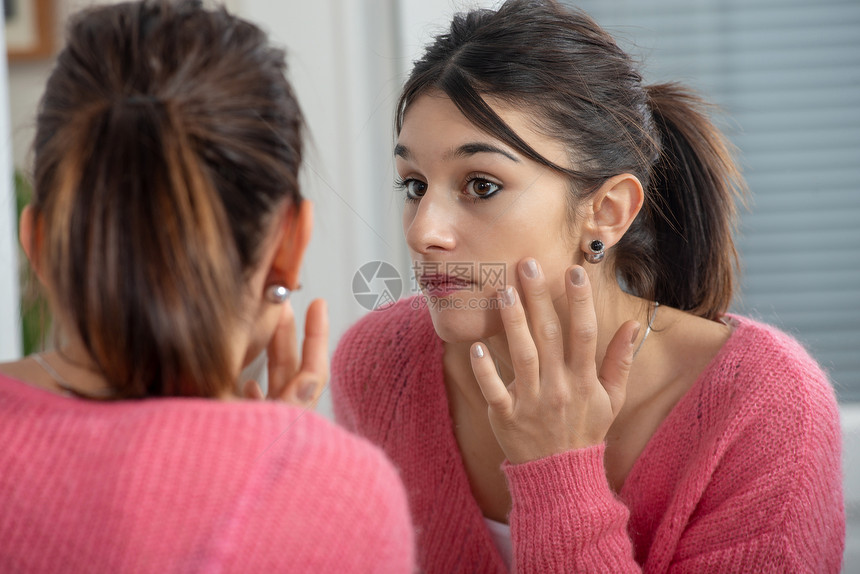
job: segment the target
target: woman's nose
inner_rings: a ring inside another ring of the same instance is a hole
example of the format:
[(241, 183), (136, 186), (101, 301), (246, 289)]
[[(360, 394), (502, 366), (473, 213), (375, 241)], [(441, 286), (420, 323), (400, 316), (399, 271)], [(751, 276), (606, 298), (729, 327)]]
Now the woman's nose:
[(452, 250), (455, 244), (455, 232), (454, 228), (455, 214), (455, 204), (447, 194), (441, 193), (434, 193), (429, 188), (419, 202), (410, 216), (407, 212), (404, 216), (404, 227), (407, 243), (414, 252), (425, 253), (440, 250)]

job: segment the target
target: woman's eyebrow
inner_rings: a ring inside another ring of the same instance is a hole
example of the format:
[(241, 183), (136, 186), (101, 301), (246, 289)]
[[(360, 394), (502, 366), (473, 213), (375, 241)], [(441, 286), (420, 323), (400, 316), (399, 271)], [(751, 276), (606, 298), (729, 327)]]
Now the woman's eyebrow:
[(448, 154), (446, 154), (446, 159), (455, 158), (465, 158), (480, 153), (493, 153), (500, 154), (515, 162), (520, 162), (519, 159), (510, 153), (498, 147), (491, 144), (480, 142), (467, 143), (460, 146)]
[[(480, 153), (493, 153), (500, 154), (514, 162), (521, 163), (518, 158), (505, 150), (488, 143), (478, 142), (464, 144), (456, 148), (445, 154), (444, 159), (463, 158), (471, 156)], [(394, 149), (394, 155), (408, 160), (410, 156), (410, 150), (405, 146), (401, 144), (397, 144)]]
[(410, 153), (407, 147), (401, 144), (397, 144), (394, 149), (394, 155), (401, 157), (404, 159), (409, 159)]

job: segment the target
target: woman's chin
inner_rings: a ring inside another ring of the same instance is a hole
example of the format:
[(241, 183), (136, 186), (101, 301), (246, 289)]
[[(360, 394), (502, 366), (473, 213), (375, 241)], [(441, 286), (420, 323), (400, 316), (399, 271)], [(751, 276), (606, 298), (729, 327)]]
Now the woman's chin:
[[(440, 299), (425, 298), (426, 302), (429, 308), (431, 318), (436, 332), (441, 339), (447, 343), (470, 343), (487, 338), (502, 331), (503, 327), (498, 310), (491, 308), (487, 305), (477, 305), (473, 307), (466, 305), (460, 306), (455, 304), (450, 298)], [(492, 300), (482, 300), (473, 299), (472, 302), (478, 303), (483, 302), (488, 303)]]

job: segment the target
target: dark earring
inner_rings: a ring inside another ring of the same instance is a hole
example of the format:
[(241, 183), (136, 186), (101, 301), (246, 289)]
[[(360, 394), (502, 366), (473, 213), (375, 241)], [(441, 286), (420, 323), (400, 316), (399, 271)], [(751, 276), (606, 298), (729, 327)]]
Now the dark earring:
[(605, 247), (602, 241), (595, 239), (589, 245), (589, 251), (584, 254), (586, 261), (592, 264), (596, 264), (603, 260), (605, 253)]
[(269, 303), (276, 304), (282, 304), (290, 297), (290, 290), (283, 285), (277, 284), (273, 284), (266, 288), (265, 293), (265, 298)]

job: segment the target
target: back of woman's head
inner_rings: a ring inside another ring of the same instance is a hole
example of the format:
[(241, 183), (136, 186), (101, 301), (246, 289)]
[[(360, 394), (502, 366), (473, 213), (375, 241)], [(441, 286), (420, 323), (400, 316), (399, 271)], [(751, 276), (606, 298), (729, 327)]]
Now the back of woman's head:
[(285, 74), (284, 53), (271, 47), (261, 30), (220, 10), (204, 10), (197, 1), (127, 3), (94, 8), (75, 16), (69, 27), (67, 42), (51, 75), (39, 110), (35, 150), (33, 215), (40, 229), (34, 251), (61, 324), (81, 341), (117, 397), (170, 396), (214, 396), (228, 389), (235, 376), (228, 340), (241, 317), (248, 278), (260, 262), (262, 246), (281, 208), (300, 199), (297, 176), (302, 154), (302, 116)]
[[(645, 190), (645, 205), (624, 237), (611, 250), (607, 261), (626, 288), (635, 294), (711, 318), (723, 314), (731, 301), (737, 257), (732, 238), (735, 216), (735, 195), (744, 185), (730, 155), (730, 147), (704, 113), (705, 104), (689, 91), (672, 83), (646, 87), (631, 58), (617, 46), (613, 38), (582, 12), (563, 7), (554, 0), (508, 0), (497, 10), (478, 10), (455, 17), (447, 33), (438, 36), (415, 65), (398, 102), (396, 124), (399, 133), (410, 105), (420, 96), (433, 90), (446, 94), (473, 123), (527, 157), (572, 178), (573, 208), (610, 177), (626, 172), (637, 176)], [(487, 104), (485, 96), (528, 113), (539, 132), (565, 143), (569, 166), (556, 165), (539, 154), (524, 141)]]

